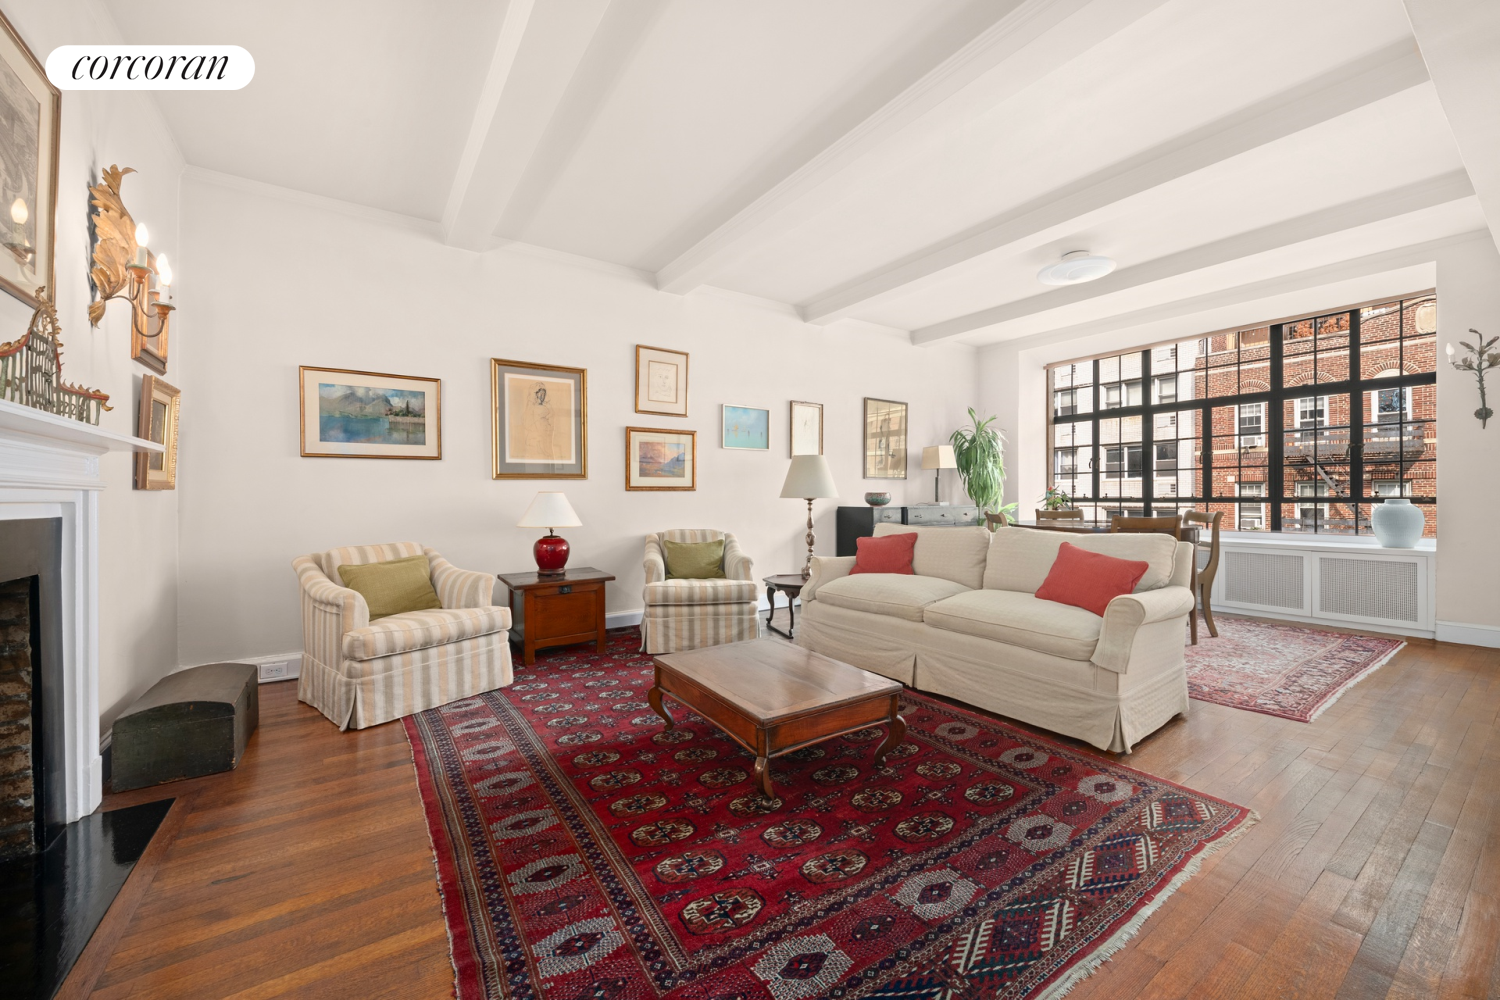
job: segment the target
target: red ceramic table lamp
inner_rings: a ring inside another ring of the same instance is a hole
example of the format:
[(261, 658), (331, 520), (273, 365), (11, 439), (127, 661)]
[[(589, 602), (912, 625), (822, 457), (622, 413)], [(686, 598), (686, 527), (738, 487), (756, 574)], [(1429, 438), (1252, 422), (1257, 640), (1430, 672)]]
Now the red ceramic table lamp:
[(519, 527), (546, 527), (549, 534), (538, 539), (535, 544), (533, 550), (539, 576), (562, 576), (569, 556), (569, 543), (553, 531), (556, 527), (580, 526), (581, 522), (563, 492), (539, 492), (517, 525)]

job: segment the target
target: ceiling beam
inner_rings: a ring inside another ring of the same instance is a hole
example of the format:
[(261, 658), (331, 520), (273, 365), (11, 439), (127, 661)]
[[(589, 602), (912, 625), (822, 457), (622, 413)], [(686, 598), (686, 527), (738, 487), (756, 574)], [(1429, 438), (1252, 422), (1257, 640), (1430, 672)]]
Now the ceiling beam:
[(855, 127), (820, 144), (822, 149), (789, 174), (775, 178), (697, 242), (678, 254), (657, 272), (657, 288), (682, 295), (703, 284), (754, 246), (794, 227), (805, 214), (795, 211), (809, 196), (983, 76), (988, 103), (998, 103), (1080, 55), (1161, 5), (1166, 0), (1008, 0), (1001, 15), (985, 31), (914, 81), (889, 97)]
[(1408, 17), (1464, 163), (1469, 172), (1496, 244), (1500, 248), (1500, 57), (1500, 5), (1469, 0), (1403, 0)]
[(1434, 262), (1443, 249), (1490, 237), (1488, 231), (1482, 229), (1362, 256), (1118, 314), (1003, 341), (1022, 350), (1104, 333), (1113, 333), (1141, 325), (1254, 302), (1278, 296)]
[(1422, 84), (1429, 78), (1416, 46), (1407, 40), (1352, 62), (1319, 77), (1173, 139), (1042, 196), (957, 235), (798, 304), (807, 322), (824, 323), (849, 315), (863, 304), (902, 292), (949, 269), (995, 251), (1015, 252), (1040, 246), (1090, 224), (1111, 205)]
[(554, 113), (603, 19), (611, 0), (570, 0), (560, 3), (538, 3), (534, 0), (508, 0), (497, 42), (446, 203), (441, 224), (444, 243), (481, 252), (490, 247), (493, 234), (521, 182)]
[(1464, 170), (1458, 170), (1171, 254), (1116, 271), (1100, 279), (1039, 294), (913, 330), (910, 338), (914, 344), (927, 344), (1171, 278), (1420, 211), (1473, 196), (1475, 190)]

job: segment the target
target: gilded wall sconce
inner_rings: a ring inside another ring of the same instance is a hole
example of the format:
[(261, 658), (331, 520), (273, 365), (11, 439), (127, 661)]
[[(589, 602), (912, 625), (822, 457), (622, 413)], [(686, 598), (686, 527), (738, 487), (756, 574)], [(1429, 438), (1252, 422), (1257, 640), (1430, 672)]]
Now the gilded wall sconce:
[(90, 274), (99, 297), (89, 305), (90, 324), (98, 326), (109, 300), (119, 298), (131, 303), (132, 358), (159, 373), (166, 373), (170, 317), (173, 308), (170, 283), (173, 276), (165, 255), (155, 256), (147, 246), (149, 235), (145, 224), (137, 224), (123, 204), (120, 188), (124, 176), (135, 170), (114, 165), (103, 171), (101, 183), (90, 187), (96, 241)]
[(1487, 420), (1495, 414), (1487, 404), (1485, 371), (1500, 367), (1500, 351), (1494, 350), (1500, 335), (1485, 341), (1477, 329), (1470, 328), (1469, 332), (1476, 336), (1476, 343), (1460, 342), (1462, 346), (1470, 352), (1470, 356), (1464, 358), (1460, 361), (1454, 360), (1456, 352), (1452, 344), (1448, 343), (1445, 349), (1451, 365), (1458, 370), (1475, 372), (1482, 406), (1473, 413), (1481, 422), (1482, 429), (1487, 426)]

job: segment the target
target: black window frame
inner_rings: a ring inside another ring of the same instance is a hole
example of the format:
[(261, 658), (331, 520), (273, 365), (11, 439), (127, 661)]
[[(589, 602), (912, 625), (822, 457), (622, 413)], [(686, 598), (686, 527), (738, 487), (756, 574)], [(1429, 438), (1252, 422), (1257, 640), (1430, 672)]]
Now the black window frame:
[[(1239, 328), (1245, 332), (1267, 330), (1270, 390), (1156, 403), (1145, 389), (1169, 373), (1153, 374), (1152, 352), (1178, 345), (1191, 337), (1092, 358), (1060, 362), (1046, 367), (1048, 410), (1047, 448), (1052, 451), (1056, 425), (1090, 423), (1092, 444), (1075, 449), (1093, 449), (1091, 496), (1076, 499), (1098, 507), (1128, 505), (1150, 515), (1158, 502), (1174, 510), (1186, 506), (1222, 506), (1235, 508), (1232, 527), (1239, 527), (1242, 505), (1267, 506), (1268, 531), (1281, 532), (1284, 506), (1302, 504), (1315, 498), (1295, 495), (1295, 486), (1286, 481), (1284, 448), (1287, 432), (1315, 433), (1315, 429), (1301, 428), (1295, 414), (1290, 422), (1285, 419), (1286, 403), (1311, 396), (1326, 398), (1321, 426), (1326, 426), (1335, 398), (1344, 398), (1349, 416), (1348, 495), (1330, 495), (1324, 503), (1346, 506), (1354, 510), (1354, 534), (1369, 533), (1368, 508), (1386, 498), (1374, 492), (1374, 483), (1387, 481), (1367, 476), (1364, 454), (1367, 400), (1371, 407), (1368, 423), (1381, 424), (1374, 408), (1380, 390), (1403, 390), (1403, 412), (1397, 423), (1403, 436), (1408, 425), (1426, 423), (1412, 418), (1414, 387), (1437, 384), (1438, 351), (1434, 350), (1434, 371), (1367, 378), (1362, 374), (1360, 326), (1362, 310), (1394, 303), (1402, 326), (1396, 340), (1404, 357), (1408, 342), (1405, 330), (1407, 307), (1437, 297), (1432, 289), (1270, 323)], [(1237, 496), (1214, 495), (1213, 409), (1235, 406), (1235, 437), (1240, 437), (1240, 405), (1263, 403), (1262, 431), (1267, 452), (1264, 497), (1242, 500)], [(1348, 318), (1348, 379), (1289, 386), (1282, 383), (1286, 327), (1302, 322), (1328, 320), (1342, 315)], [(1201, 430), (1200, 464), (1195, 474), (1207, 495), (1155, 497), (1156, 463), (1144, 468), (1144, 456), (1155, 456), (1153, 433), (1155, 416), (1198, 411)], [(1106, 469), (1106, 444), (1101, 443), (1101, 421), (1141, 417), (1141, 497), (1105, 497), (1100, 484), (1112, 476)], [(1093, 365), (1090, 384), (1069, 386), (1077, 394), (1092, 393), (1092, 407), (1063, 417), (1053, 409), (1052, 370), (1067, 366)], [(1104, 408), (1106, 387), (1101, 381), (1100, 361), (1117, 357), (1123, 361), (1132, 354), (1140, 355), (1140, 374), (1114, 383), (1126, 397), (1131, 381), (1143, 387), (1141, 404)], [(1438, 496), (1410, 496), (1404, 485), (1399, 487), (1412, 504), (1437, 506)], [(1047, 465), (1048, 488), (1056, 486), (1056, 469), (1049, 453)], [(1296, 534), (1329, 533), (1319, 521)], [(1406, 459), (1401, 458), (1398, 483), (1406, 484)], [(1080, 455), (1074, 467), (1085, 465)]]

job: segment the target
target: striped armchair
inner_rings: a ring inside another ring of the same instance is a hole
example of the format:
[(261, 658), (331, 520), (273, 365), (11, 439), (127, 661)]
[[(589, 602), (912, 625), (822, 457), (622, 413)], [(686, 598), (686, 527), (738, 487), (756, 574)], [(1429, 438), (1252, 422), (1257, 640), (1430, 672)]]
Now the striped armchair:
[[(654, 655), (752, 639), (757, 637), (757, 589), (752, 576), (752, 563), (732, 534), (711, 529), (674, 529), (646, 536), (644, 606), (642, 625), (642, 652)], [(662, 541), (689, 542), (721, 540), (725, 542), (723, 567), (726, 579), (667, 579)]]
[[(510, 684), (512, 675), (508, 638), (510, 608), (492, 605), (494, 577), (488, 573), (459, 570), (431, 548), (410, 542), (339, 548), (293, 560), (300, 584), (304, 642), (298, 697), (344, 729), (365, 728)], [(425, 554), (429, 561), (431, 580), (442, 608), (384, 616), (371, 623), (365, 597), (341, 584), (337, 567), (386, 561)]]

